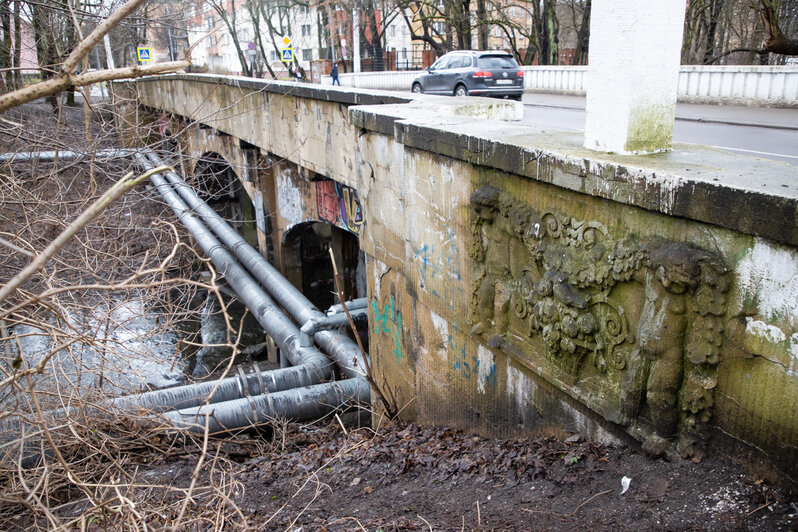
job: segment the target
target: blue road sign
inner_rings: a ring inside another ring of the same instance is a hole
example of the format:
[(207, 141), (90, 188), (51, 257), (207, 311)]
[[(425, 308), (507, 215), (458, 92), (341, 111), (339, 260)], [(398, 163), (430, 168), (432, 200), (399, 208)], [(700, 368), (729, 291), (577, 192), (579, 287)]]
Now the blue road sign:
[(148, 62), (152, 61), (152, 55), (150, 47), (137, 47), (137, 55), (139, 62)]
[(285, 48), (281, 49), (281, 61), (286, 63), (291, 62), (293, 62), (294, 57), (293, 54), (293, 49), (291, 48)]

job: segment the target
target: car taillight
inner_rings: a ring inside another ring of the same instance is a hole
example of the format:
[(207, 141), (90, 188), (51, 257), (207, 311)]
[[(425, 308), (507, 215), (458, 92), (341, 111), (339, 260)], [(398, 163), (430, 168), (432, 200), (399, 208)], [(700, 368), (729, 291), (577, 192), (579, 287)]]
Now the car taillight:
[(492, 77), (492, 76), (491, 72), (483, 71), (478, 71), (473, 74), (474, 79), (475, 78), (488, 78)]
[(524, 77), (524, 71), (520, 70), (517, 72), (517, 76), (520, 77)]

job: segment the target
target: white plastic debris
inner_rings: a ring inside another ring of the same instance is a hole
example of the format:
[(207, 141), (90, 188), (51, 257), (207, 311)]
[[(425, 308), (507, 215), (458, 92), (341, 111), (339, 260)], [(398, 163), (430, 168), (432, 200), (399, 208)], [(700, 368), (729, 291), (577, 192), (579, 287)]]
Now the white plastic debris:
[(624, 476), (621, 480), (622, 489), (621, 494), (623, 494), (629, 489), (631, 482), (632, 479), (628, 477)]

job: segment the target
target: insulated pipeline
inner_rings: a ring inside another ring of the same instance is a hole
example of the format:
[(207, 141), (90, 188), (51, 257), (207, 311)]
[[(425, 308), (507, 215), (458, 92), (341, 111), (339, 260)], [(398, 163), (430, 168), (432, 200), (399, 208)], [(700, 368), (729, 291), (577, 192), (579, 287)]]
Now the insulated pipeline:
[(161, 412), (198, 406), (207, 402), (214, 403), (242, 398), (248, 395), (259, 395), (265, 393), (272, 393), (310, 385), (320, 382), (318, 369), (308, 365), (301, 365), (287, 368), (251, 373), (241, 376), (230, 377), (216, 381), (210, 381), (118, 397), (108, 401), (109, 405), (125, 410), (144, 410), (154, 412)]
[(196, 432), (202, 433), (207, 425), (210, 434), (214, 434), (244, 429), (254, 426), (273, 422), (278, 419), (293, 421), (305, 421), (320, 418), (345, 406), (368, 403), (370, 395), (369, 385), (365, 378), (359, 377), (263, 395), (164, 413), (163, 418), (169, 421), (178, 428), (186, 428)]
[[(261, 282), (272, 297), (298, 322), (303, 324), (314, 318), (322, 318), (326, 315), (320, 311), (289, 281), (212, 209), (207, 203), (203, 201), (189, 185), (174, 172), (168, 171), (163, 174), (173, 186), (183, 200), (233, 252), (240, 262)], [(316, 343), (337, 362), (347, 377), (354, 377), (365, 374), (365, 364), (357, 344), (343, 334), (331, 331), (318, 331), (314, 336)], [(163, 161), (150, 151), (148, 158), (152, 164), (151, 168), (164, 165)]]
[[(302, 347), (299, 343), (299, 329), (293, 323), (224, 247), (191, 212), (184, 202), (180, 199), (170, 185), (158, 174), (153, 174), (150, 179), (162, 196), (195, 239), (197, 243), (211, 260), (266, 332), (285, 353), (294, 366), (306, 364), (315, 369), (321, 381), (328, 377), (331, 369), (328, 358), (314, 347)], [(153, 165), (140, 154), (136, 154), (136, 161), (149, 170)]]

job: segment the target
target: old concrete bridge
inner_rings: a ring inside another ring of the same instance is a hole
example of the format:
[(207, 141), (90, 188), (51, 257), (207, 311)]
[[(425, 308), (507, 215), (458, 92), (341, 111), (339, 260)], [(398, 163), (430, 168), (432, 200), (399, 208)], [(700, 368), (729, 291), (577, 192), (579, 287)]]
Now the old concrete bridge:
[(381, 383), (395, 392), (403, 417), (424, 423), (455, 425), (490, 434), (530, 433), (551, 423), (600, 441), (636, 440), (651, 452), (691, 457), (707, 452), (743, 452), (768, 457), (772, 465), (793, 477), (798, 473), (798, 182), (790, 166), (690, 145), (676, 145), (671, 152), (641, 156), (604, 154), (584, 148), (578, 134), (539, 130), (514, 122), (520, 111), (514, 102), (405, 95), (248, 79), (183, 74), (145, 79), (116, 89), (116, 104), (127, 111), (127, 138), (160, 138), (181, 150), (185, 170), (201, 187), (209, 175), (224, 174), (241, 184), (244, 215), (257, 221), (247, 234), (290, 279), (327, 304), (330, 273), (320, 250), (331, 244), (347, 264), (348, 295), (367, 295), (370, 303), (370, 355)]

